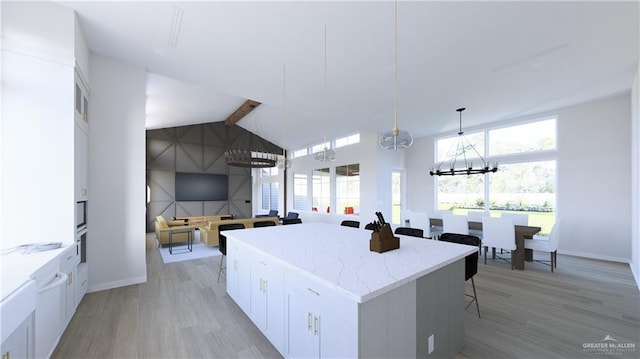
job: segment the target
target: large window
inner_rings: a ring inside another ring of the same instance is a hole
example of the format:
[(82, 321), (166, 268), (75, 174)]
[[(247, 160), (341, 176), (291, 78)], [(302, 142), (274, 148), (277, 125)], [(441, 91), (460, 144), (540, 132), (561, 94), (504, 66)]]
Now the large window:
[(555, 118), (546, 120), (529, 123), (497, 129), (489, 131), (489, 152), (491, 156), (510, 154), (517, 154), (547, 150), (552, 150), (556, 148), (556, 141)]
[(336, 168), (336, 209), (339, 214), (341, 210), (345, 214), (359, 214), (360, 198), (360, 177), (359, 164), (350, 164), (352, 165), (338, 166)]
[(309, 210), (308, 197), (308, 185), (307, 181), (309, 177), (305, 174), (294, 173), (293, 178), (293, 197), (294, 195), (293, 204), (293, 208), (297, 210)]
[(337, 148), (353, 144), (359, 143), (360, 139), (360, 133), (340, 138), (335, 139), (335, 148)]
[[(486, 160), (499, 162), (499, 172), (484, 175), (456, 176), (447, 176), (437, 177), (437, 209), (442, 210), (452, 210), (456, 213), (465, 214), (471, 210), (490, 210), (495, 216), (499, 212), (512, 212), (529, 214), (529, 225), (542, 227), (542, 233), (549, 233), (555, 221), (556, 195), (556, 118), (548, 119), (478, 132), (466, 137)], [(458, 136), (436, 140), (436, 161), (446, 163), (442, 166), (447, 166), (448, 160), (455, 155), (455, 146)]]
[(263, 183), (261, 188), (262, 192), (261, 194), (262, 198), (261, 209), (266, 210), (278, 210), (278, 182), (271, 182), (267, 183)]
[(260, 171), (261, 193), (261, 204), (260, 208), (267, 211), (270, 210), (279, 210), (278, 196), (279, 197), (278, 187), (279, 188), (277, 180), (278, 178), (278, 167), (272, 167), (270, 168), (261, 168)]
[(312, 210), (314, 211), (330, 213), (331, 212), (330, 205), (330, 200), (331, 196), (330, 191), (330, 172), (329, 168), (324, 168), (322, 169), (317, 169), (313, 171), (312, 184), (313, 197)]

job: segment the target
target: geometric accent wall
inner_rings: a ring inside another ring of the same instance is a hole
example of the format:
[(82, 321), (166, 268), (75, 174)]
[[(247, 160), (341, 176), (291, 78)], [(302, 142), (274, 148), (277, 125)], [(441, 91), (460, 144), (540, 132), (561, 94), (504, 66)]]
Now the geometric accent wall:
[[(154, 223), (156, 215), (162, 215), (168, 220), (175, 216), (191, 216), (221, 214), (232, 214), (240, 218), (252, 217), (252, 188), (251, 169), (226, 165), (224, 154), (227, 148), (248, 149), (273, 153), (283, 153), (281, 148), (238, 126), (226, 127), (222, 121), (218, 122), (151, 130), (146, 131), (146, 182), (150, 189), (150, 200), (147, 206), (146, 227), (148, 232), (154, 231)], [(175, 172), (222, 174), (228, 175), (228, 201), (175, 201)]]

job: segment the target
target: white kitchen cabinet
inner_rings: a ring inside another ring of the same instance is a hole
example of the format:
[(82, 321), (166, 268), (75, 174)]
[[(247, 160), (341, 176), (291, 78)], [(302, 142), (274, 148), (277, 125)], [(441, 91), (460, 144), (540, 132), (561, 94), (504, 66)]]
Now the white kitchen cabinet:
[(257, 254), (252, 257), (250, 272), (251, 272), (250, 286), (251, 304), (250, 317), (256, 325), (269, 339), (281, 353), (284, 347), (284, 269), (281, 265), (271, 260), (268, 257)]
[(287, 275), (286, 296), (287, 301), (286, 326), (286, 357), (298, 358), (341, 357), (358, 357), (358, 333), (357, 320), (354, 314), (358, 310), (356, 306), (327, 288), (289, 271)]
[(75, 305), (77, 309), (77, 307), (86, 293), (88, 288), (88, 284), (89, 270), (87, 263), (81, 263), (77, 265), (76, 275), (74, 292), (75, 298)]
[(86, 200), (88, 197), (88, 172), (89, 162), (88, 158), (89, 128), (89, 93), (78, 72), (76, 71), (74, 80), (74, 120), (75, 124), (74, 128), (75, 160), (75, 195), (76, 201), (81, 200)]
[(244, 252), (244, 247), (239, 245), (231, 245), (227, 242), (226, 272), (227, 292), (246, 313), (250, 312), (250, 292), (249, 287), (250, 269), (248, 261)]
[(78, 244), (74, 244), (67, 249), (62, 255), (60, 259), (60, 270), (67, 275), (67, 280), (64, 291), (64, 326), (66, 327), (75, 312), (76, 306), (75, 287), (75, 283), (77, 275), (77, 266), (80, 262), (80, 258), (78, 250)]
[(33, 314), (30, 314), (1, 345), (0, 350), (3, 359), (17, 358), (34, 358), (34, 347), (33, 343), (34, 333), (34, 321)]

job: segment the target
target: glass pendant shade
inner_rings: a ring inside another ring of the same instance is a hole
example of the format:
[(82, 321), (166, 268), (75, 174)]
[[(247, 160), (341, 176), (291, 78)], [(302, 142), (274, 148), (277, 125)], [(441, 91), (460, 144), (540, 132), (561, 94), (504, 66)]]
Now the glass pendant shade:
[(413, 142), (413, 138), (411, 134), (407, 131), (401, 131), (396, 128), (393, 131), (385, 133), (381, 137), (379, 141), (380, 145), (383, 149), (394, 150), (407, 148), (411, 146)]
[(335, 161), (335, 151), (332, 150), (325, 147), (322, 151), (314, 153), (314, 159), (319, 161), (326, 162), (331, 162)]

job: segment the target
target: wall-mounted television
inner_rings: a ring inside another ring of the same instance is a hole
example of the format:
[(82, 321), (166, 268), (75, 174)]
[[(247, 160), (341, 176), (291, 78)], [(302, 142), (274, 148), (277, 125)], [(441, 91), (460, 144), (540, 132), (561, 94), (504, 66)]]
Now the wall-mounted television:
[(221, 174), (182, 173), (177, 172), (175, 175), (175, 201), (228, 201), (228, 176)]

